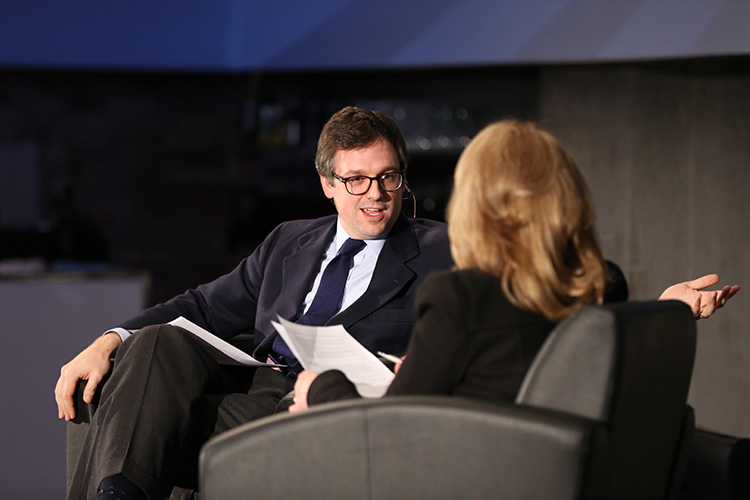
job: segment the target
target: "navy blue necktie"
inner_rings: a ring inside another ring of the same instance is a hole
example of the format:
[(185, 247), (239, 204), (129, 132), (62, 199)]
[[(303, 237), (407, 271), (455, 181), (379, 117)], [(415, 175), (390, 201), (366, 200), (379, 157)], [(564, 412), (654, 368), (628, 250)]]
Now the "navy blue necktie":
[[(348, 238), (337, 254), (328, 265), (323, 274), (317, 291), (312, 303), (305, 314), (296, 321), (300, 324), (319, 326), (325, 325), (337, 312), (341, 306), (345, 286), (350, 268), (351, 268), (354, 256), (366, 246), (365, 241)], [(280, 335), (273, 342), (273, 352), (284, 357), (284, 363), (291, 365), (296, 360)]]

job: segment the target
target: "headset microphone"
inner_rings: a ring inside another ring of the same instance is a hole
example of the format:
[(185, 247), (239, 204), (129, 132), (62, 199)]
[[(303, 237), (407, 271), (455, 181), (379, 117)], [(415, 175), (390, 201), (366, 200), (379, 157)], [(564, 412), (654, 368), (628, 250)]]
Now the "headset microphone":
[(417, 201), (415, 196), (413, 192), (410, 188), (408, 184), (409, 183), (405, 181), (405, 190), (411, 197), (413, 201), (413, 213), (412, 217), (415, 218), (417, 213)]

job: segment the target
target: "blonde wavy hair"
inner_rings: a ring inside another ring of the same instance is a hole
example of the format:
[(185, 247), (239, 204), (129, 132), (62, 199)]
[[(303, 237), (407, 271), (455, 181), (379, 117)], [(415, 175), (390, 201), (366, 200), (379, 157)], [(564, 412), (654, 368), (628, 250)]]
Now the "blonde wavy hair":
[(607, 268), (600, 249), (594, 226), (595, 215), (586, 183), (574, 162), (554, 137), (528, 122), (506, 120), (489, 125), (474, 138), (460, 156), (454, 174), (454, 186), (447, 214), (452, 254), (458, 269), (476, 268), (501, 278), (504, 292), (512, 304), (523, 309), (540, 313), (554, 321), (560, 320), (587, 303), (601, 303), (607, 279)]

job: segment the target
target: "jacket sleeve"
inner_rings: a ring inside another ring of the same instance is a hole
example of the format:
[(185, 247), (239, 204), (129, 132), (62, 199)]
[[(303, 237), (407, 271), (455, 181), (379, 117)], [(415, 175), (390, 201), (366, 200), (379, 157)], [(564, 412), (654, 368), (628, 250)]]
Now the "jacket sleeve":
[(340, 370), (330, 370), (320, 374), (313, 382), (308, 389), (307, 401), (310, 406), (323, 403), (343, 400), (361, 398), (353, 383)]
[(183, 316), (225, 340), (240, 334), (253, 331), (257, 309), (257, 303), (263, 279), (264, 268), (271, 249), (282, 231), (283, 225), (276, 228), (252, 254), (246, 258), (232, 271), (210, 282), (189, 290), (165, 302), (149, 308), (118, 326), (130, 330), (136, 330), (149, 325), (166, 323), (179, 316)]

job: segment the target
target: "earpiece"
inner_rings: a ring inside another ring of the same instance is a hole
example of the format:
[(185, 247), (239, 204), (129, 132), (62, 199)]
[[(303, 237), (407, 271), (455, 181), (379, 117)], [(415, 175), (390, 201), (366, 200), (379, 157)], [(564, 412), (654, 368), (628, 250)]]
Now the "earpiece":
[(404, 188), (405, 186), (405, 191), (410, 195), (413, 201), (413, 212), (412, 217), (415, 218), (417, 213), (417, 201), (415, 196), (413, 192), (410, 188), (407, 181), (405, 181)]

